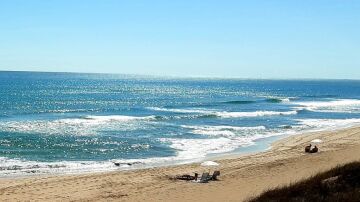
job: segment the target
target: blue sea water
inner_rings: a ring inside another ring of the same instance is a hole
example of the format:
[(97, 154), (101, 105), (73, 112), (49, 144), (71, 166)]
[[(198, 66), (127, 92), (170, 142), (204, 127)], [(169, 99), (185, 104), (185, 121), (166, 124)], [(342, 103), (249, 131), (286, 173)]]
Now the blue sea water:
[[(45, 173), (66, 173), (138, 168), (168, 164), (194, 162), (210, 156), (233, 152), (257, 151), (265, 148), (273, 139), (303, 132), (348, 127), (360, 123), (360, 81), (354, 80), (252, 80), (230, 79), (188, 79), (147, 77), (123, 75), (62, 73), (0, 72), (0, 176), (23, 175)], [(115, 166), (113, 162), (118, 162), (121, 166)]]

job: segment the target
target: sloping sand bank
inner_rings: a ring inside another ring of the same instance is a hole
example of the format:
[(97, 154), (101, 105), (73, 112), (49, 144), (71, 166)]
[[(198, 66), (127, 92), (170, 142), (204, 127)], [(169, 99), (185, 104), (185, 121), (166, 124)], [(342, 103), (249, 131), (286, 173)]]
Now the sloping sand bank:
[[(318, 172), (329, 169), (337, 165), (353, 161), (360, 161), (360, 126), (348, 129), (333, 131), (312, 133), (294, 136), (275, 142), (269, 151), (250, 155), (233, 157), (216, 160), (221, 165), (217, 168), (221, 171), (220, 181), (216, 181), (205, 184), (169, 180), (168, 176), (179, 174), (193, 174), (194, 172), (213, 171), (213, 168), (205, 168), (197, 164), (176, 166), (130, 171), (125, 171), (91, 174), (59, 176), (45, 176), (16, 179), (0, 179), (0, 201), (27, 201), (31, 200), (52, 201), (242, 201), (267, 189), (286, 184), (308, 177)], [(320, 146), (320, 152), (313, 154), (304, 154), (303, 149), (314, 138), (319, 138), (324, 141)]]

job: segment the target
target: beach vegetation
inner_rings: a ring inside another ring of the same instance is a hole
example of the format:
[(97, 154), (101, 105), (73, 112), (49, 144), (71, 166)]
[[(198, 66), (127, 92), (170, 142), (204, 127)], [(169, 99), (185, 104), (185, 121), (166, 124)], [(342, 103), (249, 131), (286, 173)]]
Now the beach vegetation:
[(325, 202), (338, 202), (342, 201), (351, 202), (360, 201), (360, 162), (353, 162), (340, 166), (338, 166), (328, 171), (317, 174), (309, 178), (283, 187), (279, 187), (266, 191), (260, 195), (249, 199), (248, 202), (304, 202), (308, 201)]

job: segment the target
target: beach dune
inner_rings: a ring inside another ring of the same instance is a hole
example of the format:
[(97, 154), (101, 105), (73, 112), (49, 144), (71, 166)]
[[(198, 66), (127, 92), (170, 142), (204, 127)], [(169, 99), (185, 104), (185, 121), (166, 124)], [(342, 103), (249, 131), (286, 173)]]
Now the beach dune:
[[(221, 165), (216, 168), (221, 171), (220, 180), (204, 184), (170, 180), (169, 177), (179, 174), (192, 174), (196, 172), (213, 171), (215, 168), (200, 166), (200, 163), (130, 171), (122, 171), (103, 173), (72, 175), (42, 176), (11, 179), (0, 179), (0, 201), (26, 201), (30, 200), (53, 201), (243, 201), (268, 189), (298, 181), (341, 164), (360, 160), (360, 127), (322, 132), (311, 133), (292, 136), (273, 143), (271, 149), (264, 152), (241, 156), (229, 156), (214, 160)], [(317, 138), (323, 140), (319, 153), (311, 154), (304, 153), (304, 148), (311, 140)]]

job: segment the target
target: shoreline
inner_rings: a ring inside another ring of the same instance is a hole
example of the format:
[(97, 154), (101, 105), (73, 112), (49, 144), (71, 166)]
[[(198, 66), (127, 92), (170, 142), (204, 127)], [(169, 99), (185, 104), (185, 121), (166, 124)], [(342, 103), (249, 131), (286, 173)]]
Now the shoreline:
[[(257, 140), (259, 141), (260, 145), (252, 145), (238, 148), (233, 151), (223, 153), (219, 153), (211, 154), (208, 156), (200, 158), (183, 160), (174, 160), (170, 162), (164, 163), (157, 163), (148, 165), (146, 164), (140, 164), (139, 166), (131, 167), (117, 167), (100, 170), (67, 171), (63, 171), (44, 173), (33, 173), (29, 172), (25, 174), (1, 175), (0, 179), (20, 179), (36, 177), (62, 176), (80, 175), (91, 174), (98, 174), (112, 172), (131, 171), (149, 169), (167, 167), (186, 165), (200, 163), (204, 161), (212, 161), (224, 159), (231, 158), (241, 157), (247, 155), (252, 155), (258, 153), (265, 152), (271, 149), (273, 143), (277, 142), (292, 136), (310, 133), (317, 132), (321, 132), (334, 130), (331, 128), (325, 128), (323, 129), (317, 129), (314, 131), (310, 130), (302, 131), (298, 131), (292, 134), (288, 134), (276, 135)], [(353, 124), (349, 126), (343, 126), (339, 127), (339, 130), (344, 129), (355, 127)], [(110, 161), (102, 161), (109, 163), (114, 164), (115, 161), (108, 160)], [(258, 146), (261, 148), (254, 149), (250, 147)]]
[[(65, 200), (107, 201), (111, 200), (134, 201), (146, 200), (151, 201), (189, 201), (193, 200), (202, 201), (216, 201), (220, 200), (235, 201), (243, 200), (272, 187), (290, 183), (324, 170), (329, 169), (337, 165), (360, 159), (356, 154), (360, 154), (360, 125), (350, 128), (335, 130), (297, 134), (277, 140), (271, 144), (271, 148), (265, 151), (247, 154), (231, 154), (215, 157), (211, 159), (219, 163), (219, 167), (213, 168), (200, 166), (199, 162), (188, 164), (130, 170), (124, 170), (95, 173), (36, 176), (27, 176), (19, 178), (0, 178), (0, 198), (7, 200), (27, 200), (32, 199), (49, 201), (58, 199)], [(214, 171), (215, 169), (221, 171), (220, 181), (203, 184), (168, 180), (169, 176), (181, 174), (191, 174), (195, 172)], [(324, 141), (320, 146), (319, 153), (306, 155), (303, 151), (303, 147), (316, 137)]]

